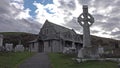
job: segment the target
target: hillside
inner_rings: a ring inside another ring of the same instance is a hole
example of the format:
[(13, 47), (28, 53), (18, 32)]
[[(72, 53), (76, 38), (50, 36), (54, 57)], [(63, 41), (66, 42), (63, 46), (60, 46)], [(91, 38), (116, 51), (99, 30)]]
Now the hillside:
[(26, 47), (28, 42), (33, 40), (37, 38), (37, 35), (28, 33), (20, 32), (1, 32), (0, 35), (1, 33), (4, 37), (3, 45), (5, 45), (5, 43), (13, 43), (14, 47), (21, 42), (21, 44), (22, 44)]
[(120, 45), (120, 40), (110, 39), (112, 38), (106, 38), (102, 37), (92, 36), (92, 42), (91, 40), (93, 46), (94, 45), (100, 45), (107, 48), (108, 47), (110, 49), (116, 48), (120, 48), (119, 43)]

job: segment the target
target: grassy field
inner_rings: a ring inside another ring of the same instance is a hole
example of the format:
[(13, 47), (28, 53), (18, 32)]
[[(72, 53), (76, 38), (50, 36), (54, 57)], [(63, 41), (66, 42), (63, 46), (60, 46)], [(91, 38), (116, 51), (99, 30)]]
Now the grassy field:
[(33, 55), (35, 53), (25, 52), (16, 52), (2, 53), (0, 51), (0, 68), (17, 68), (17, 64), (18, 65), (21, 63), (27, 58)]
[(108, 61), (89, 61), (81, 63), (77, 63), (75, 60), (74, 62), (71, 58), (74, 56), (70, 56), (56, 53), (50, 53), (49, 55), (53, 68), (118, 68), (117, 65), (117, 63)]

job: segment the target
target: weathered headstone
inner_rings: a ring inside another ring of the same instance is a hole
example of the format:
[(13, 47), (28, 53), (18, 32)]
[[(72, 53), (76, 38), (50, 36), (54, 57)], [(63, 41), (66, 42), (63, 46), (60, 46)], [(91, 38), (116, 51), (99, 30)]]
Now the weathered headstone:
[(84, 58), (83, 53), (83, 48), (81, 48), (78, 53), (78, 57), (80, 58)]
[(13, 44), (11, 43), (6, 43), (5, 46), (6, 50), (9, 51), (13, 51)]
[(5, 51), (5, 47), (3, 45), (3, 35), (0, 34), (0, 51)]
[(104, 52), (104, 49), (100, 44), (98, 48), (98, 52), (101, 56)]
[(23, 45), (19, 45), (21, 44), (17, 45), (16, 44), (15, 51), (15, 52), (19, 51), (20, 52), (24, 51), (24, 49)]
[(66, 53), (68, 53), (69, 49), (68, 47), (64, 47), (63, 51), (64, 55)]
[(3, 42), (3, 35), (0, 35), (0, 46), (2, 46)]
[[(90, 58), (94, 55), (92, 55), (92, 50), (90, 49), (92, 49), (90, 37), (90, 26), (94, 23), (94, 19), (88, 12), (88, 6), (87, 5), (83, 5), (83, 12), (78, 18), (79, 25), (80, 24), (83, 28), (83, 51), (84, 55), (80, 55), (88, 58)], [(77, 53), (80, 54), (82, 53)], [(81, 52), (80, 50), (79, 52)], [(79, 57), (80, 57), (80, 56), (79, 55)]]

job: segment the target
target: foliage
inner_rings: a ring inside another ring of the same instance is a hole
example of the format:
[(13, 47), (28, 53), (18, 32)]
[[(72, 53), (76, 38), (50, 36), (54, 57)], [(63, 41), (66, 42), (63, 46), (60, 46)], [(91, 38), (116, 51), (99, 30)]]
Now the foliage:
[(72, 60), (73, 56), (70, 56), (62, 54), (58, 53), (60, 54), (56, 53), (50, 53), (49, 55), (53, 68), (117, 68), (117, 63), (108, 61), (89, 61), (81, 63), (77, 63), (77, 62)]
[(33, 40), (36, 39), (37, 35), (28, 33), (18, 32), (1, 32), (0, 35), (1, 33), (4, 37), (3, 45), (5, 46), (5, 43), (13, 43), (13, 47), (15, 47), (18, 43), (19, 45), (20, 40), (22, 45), (23, 44), (26, 48), (27, 46), (27, 44), (28, 42)]

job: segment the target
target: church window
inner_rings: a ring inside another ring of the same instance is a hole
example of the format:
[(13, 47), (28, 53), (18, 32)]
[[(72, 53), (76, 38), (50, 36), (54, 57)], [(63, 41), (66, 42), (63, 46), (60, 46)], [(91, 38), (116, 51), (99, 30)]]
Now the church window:
[(115, 43), (115, 48), (119, 48), (119, 44), (117, 43)]
[(46, 34), (48, 34), (48, 29), (46, 29)]
[(51, 41), (48, 41), (48, 46), (51, 47)]

